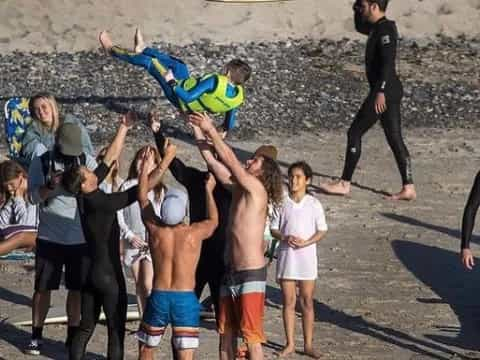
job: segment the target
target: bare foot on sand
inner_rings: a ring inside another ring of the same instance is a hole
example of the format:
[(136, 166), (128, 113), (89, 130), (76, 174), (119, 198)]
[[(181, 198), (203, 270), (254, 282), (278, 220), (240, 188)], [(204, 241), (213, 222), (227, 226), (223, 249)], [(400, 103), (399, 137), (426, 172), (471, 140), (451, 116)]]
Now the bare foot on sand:
[(402, 189), (399, 193), (391, 195), (392, 196), (387, 197), (387, 199), (392, 200), (400, 200), (411, 201), (415, 200), (417, 196), (415, 188), (413, 184), (408, 184), (410, 185), (404, 185)]
[(339, 180), (337, 181), (336, 181), (324, 184), (320, 184), (319, 187), (321, 190), (328, 194), (335, 195), (345, 196), (350, 194), (351, 187), (350, 182), (343, 180)]
[(99, 41), (103, 48), (107, 54), (110, 54), (111, 49), (113, 46), (110, 36), (106, 30), (104, 30), (100, 32), (99, 37)]
[(305, 348), (303, 354), (314, 359), (319, 359), (323, 356), (321, 354), (312, 348)]
[(287, 345), (279, 352), (276, 355), (281, 358), (286, 357), (291, 354), (295, 352), (295, 350), (294, 346)]
[(144, 41), (143, 36), (139, 28), (136, 28), (134, 39), (134, 52), (138, 54), (141, 53), (142, 53), (146, 46), (145, 45)]

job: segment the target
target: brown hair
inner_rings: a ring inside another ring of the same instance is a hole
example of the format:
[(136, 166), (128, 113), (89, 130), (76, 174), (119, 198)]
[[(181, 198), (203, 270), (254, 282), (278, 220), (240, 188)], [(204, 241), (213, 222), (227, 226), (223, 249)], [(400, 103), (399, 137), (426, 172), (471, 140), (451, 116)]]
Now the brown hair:
[[(156, 166), (159, 166), (161, 162), (161, 157), (156, 147), (150, 145), (146, 145), (139, 149), (136, 153), (130, 165), (128, 173), (127, 180), (136, 179), (138, 178), (139, 174), (138, 175), (137, 164), (143, 155), (143, 152), (147, 149), (153, 149)], [(166, 186), (161, 182), (155, 186), (154, 191), (156, 200), (160, 199), (163, 190)]]
[(250, 78), (251, 74), (251, 67), (245, 62), (239, 59), (235, 59), (228, 62), (225, 66), (225, 73), (228, 72), (231, 80), (235, 85), (242, 85)]
[(15, 161), (11, 160), (6, 160), (0, 164), (0, 181), (1, 181), (0, 185), (1, 191), (6, 203), (10, 198), (10, 193), (4, 189), (3, 184), (8, 181), (15, 179), (20, 176), (22, 176), (27, 180), (28, 176), (24, 168), (20, 164)]
[(82, 183), (85, 181), (85, 177), (81, 171), (82, 166), (75, 165), (63, 173), (62, 178), (62, 184), (65, 190), (77, 196), (80, 192)]
[(283, 189), (282, 174), (279, 166), (276, 161), (267, 157), (263, 157), (262, 168), (262, 173), (259, 177), (259, 179), (263, 184), (268, 195), (268, 199), (269, 203), (276, 207), (280, 205), (283, 199)]
[(60, 121), (58, 105), (56, 100), (54, 96), (50, 94), (46, 93), (39, 93), (30, 98), (29, 105), (29, 110), (31, 117), (35, 120), (43, 127), (45, 127), (43, 123), (40, 122), (38, 118), (36, 118), (34, 109), (34, 105), (35, 101), (42, 99), (49, 103), (52, 111), (53, 118), (52, 125), (47, 129), (53, 132), (56, 132), (60, 125)]

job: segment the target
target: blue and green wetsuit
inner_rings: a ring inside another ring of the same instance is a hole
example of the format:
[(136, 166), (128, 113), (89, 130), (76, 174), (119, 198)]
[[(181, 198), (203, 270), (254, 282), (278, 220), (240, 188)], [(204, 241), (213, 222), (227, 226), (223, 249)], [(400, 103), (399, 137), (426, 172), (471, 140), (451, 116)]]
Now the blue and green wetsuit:
[[(113, 56), (134, 65), (140, 66), (146, 69), (159, 83), (163, 90), (166, 97), (175, 107), (184, 112), (206, 111), (210, 113), (225, 113), (225, 118), (223, 126), (226, 131), (231, 129), (235, 126), (236, 112), (238, 107), (243, 103), (244, 97), (243, 87), (239, 85), (232, 85), (228, 80), (226, 76), (218, 74), (209, 74), (199, 78), (191, 77), (187, 66), (182, 60), (161, 52), (153, 48), (145, 48), (142, 53), (135, 53), (129, 52), (121, 48), (114, 46), (111, 50)], [(170, 86), (167, 82), (164, 77), (168, 70), (171, 70), (178, 83), (174, 86)]]

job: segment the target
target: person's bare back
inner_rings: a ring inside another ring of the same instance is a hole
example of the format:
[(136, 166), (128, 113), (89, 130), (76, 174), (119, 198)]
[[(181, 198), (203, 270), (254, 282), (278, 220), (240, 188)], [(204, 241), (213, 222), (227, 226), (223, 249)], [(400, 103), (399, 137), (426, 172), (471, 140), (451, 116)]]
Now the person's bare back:
[[(206, 182), (207, 219), (187, 226), (184, 222), (187, 212), (187, 195), (182, 191), (171, 189), (167, 191), (161, 207), (161, 218), (157, 217), (148, 198), (148, 181), (151, 176), (147, 172), (149, 165), (153, 160), (153, 155), (148, 151), (143, 158), (142, 170), (139, 177), (138, 198), (142, 212), (142, 218), (149, 235), (149, 244), (152, 257), (154, 272), (154, 278), (152, 291), (149, 297), (142, 321), (137, 337), (140, 343), (140, 359), (153, 359), (153, 347), (158, 346), (167, 326), (171, 325), (173, 329), (173, 343), (179, 359), (193, 359), (194, 350), (198, 347), (199, 319), (200, 307), (196, 296), (193, 290), (195, 286), (195, 272), (200, 256), (202, 241), (211, 237), (218, 224), (218, 211), (213, 196), (213, 190), (215, 186), (215, 179), (210, 174)], [(175, 147), (167, 142), (164, 158), (174, 158)], [(162, 162), (155, 172), (165, 166)]]

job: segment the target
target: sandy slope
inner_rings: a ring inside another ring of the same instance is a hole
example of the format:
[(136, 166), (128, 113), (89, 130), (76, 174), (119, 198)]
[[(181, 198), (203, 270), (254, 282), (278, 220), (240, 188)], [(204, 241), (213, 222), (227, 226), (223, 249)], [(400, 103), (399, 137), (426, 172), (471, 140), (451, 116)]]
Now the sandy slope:
[[(179, 0), (175, 2), (167, 0), (117, 0), (113, 1), (97, 0), (14, 0), (0, 1), (0, 50), (3, 54), (14, 50), (31, 51), (72, 51), (90, 49), (97, 47), (96, 34), (104, 27), (113, 31), (119, 41), (129, 45), (134, 28), (138, 25), (144, 29), (148, 39), (184, 44), (204, 38), (223, 43), (233, 42), (270, 40), (301, 37), (328, 38), (356, 37), (351, 20), (351, 5), (354, 0), (303, 0), (250, 4), (231, 4), (198, 0)], [(442, 33), (453, 36), (464, 34), (468, 36), (478, 36), (480, 29), (478, 25), (480, 18), (480, 0), (392, 0), (389, 16), (398, 20), (401, 33), (408, 37), (424, 37)]]

